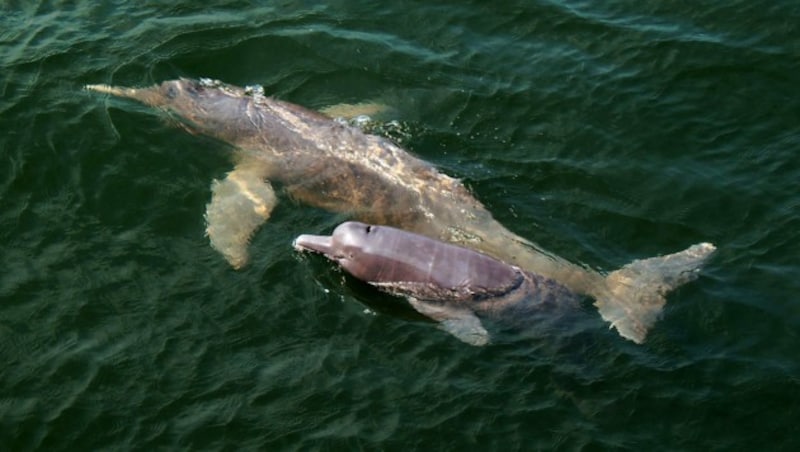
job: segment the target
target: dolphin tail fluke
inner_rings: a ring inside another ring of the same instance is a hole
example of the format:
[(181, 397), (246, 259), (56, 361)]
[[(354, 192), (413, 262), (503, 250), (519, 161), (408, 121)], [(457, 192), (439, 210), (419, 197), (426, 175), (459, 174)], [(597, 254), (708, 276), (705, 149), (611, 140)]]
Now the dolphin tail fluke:
[(715, 250), (715, 246), (709, 243), (700, 243), (674, 254), (635, 261), (606, 276), (606, 292), (596, 297), (595, 303), (603, 319), (609, 322), (618, 331), (620, 335), (637, 343), (643, 343), (649, 330), (658, 319), (665, 303), (667, 293), (697, 278), (700, 269), (704, 263)]

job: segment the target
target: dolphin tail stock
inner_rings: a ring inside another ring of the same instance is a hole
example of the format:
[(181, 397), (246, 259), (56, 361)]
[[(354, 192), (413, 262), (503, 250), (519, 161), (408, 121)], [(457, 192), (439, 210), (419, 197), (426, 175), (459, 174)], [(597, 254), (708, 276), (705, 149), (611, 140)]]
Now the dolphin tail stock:
[(673, 254), (634, 261), (611, 273), (605, 279), (605, 292), (595, 297), (595, 303), (603, 319), (610, 323), (612, 328), (616, 328), (620, 335), (639, 344), (643, 343), (649, 330), (658, 319), (666, 302), (666, 295), (671, 291), (697, 278), (700, 269), (717, 248), (711, 243), (700, 243)]

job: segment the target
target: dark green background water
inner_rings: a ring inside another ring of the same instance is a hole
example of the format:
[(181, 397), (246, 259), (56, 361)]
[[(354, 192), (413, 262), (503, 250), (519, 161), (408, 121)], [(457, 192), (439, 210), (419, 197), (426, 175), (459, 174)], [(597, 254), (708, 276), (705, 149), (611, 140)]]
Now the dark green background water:
[[(798, 450), (800, 411), (800, 263), (800, 5), (795, 1), (523, 1), (498, 3), (409, 1), (251, 2), (1, 1), (0, 5), (0, 450), (432, 449), (457, 450), (689, 449)], [(402, 145), (465, 183), (512, 230), (573, 261), (609, 272), (633, 259), (676, 251), (705, 240), (720, 248), (699, 280), (674, 293), (645, 346), (625, 341), (601, 321), (588, 302), (578, 323), (481, 348), (468, 347), (401, 308), (375, 308), (392, 301), (348, 281), (320, 260), (296, 256), (290, 242), (300, 232), (327, 232), (343, 218), (283, 199), (270, 222), (254, 236), (252, 265), (237, 273), (207, 244), (203, 215), (212, 182), (231, 168), (227, 148), (177, 129), (143, 107), (83, 92), (84, 83), (144, 85), (181, 76), (216, 78), (239, 85), (262, 84), (270, 95), (315, 108), (343, 102), (377, 101), (390, 105), (407, 131)]]

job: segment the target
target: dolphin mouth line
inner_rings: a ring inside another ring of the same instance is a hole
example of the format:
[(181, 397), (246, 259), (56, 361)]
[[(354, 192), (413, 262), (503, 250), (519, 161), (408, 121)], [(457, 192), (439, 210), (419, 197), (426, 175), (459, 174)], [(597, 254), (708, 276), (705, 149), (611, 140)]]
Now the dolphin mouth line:
[(295, 250), (302, 253), (310, 253), (320, 255), (333, 262), (340, 265), (347, 260), (347, 257), (342, 255), (334, 255), (322, 252), (312, 249), (300, 246), (294, 246)]

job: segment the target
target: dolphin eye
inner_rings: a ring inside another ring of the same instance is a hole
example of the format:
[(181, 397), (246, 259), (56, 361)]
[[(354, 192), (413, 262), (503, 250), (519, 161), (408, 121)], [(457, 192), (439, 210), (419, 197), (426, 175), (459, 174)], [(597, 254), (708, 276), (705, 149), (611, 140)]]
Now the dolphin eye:
[(372, 231), (372, 227), (371, 225), (367, 225), (365, 229), (366, 233), (368, 233), (368, 234)]
[(204, 86), (201, 84), (194, 81), (189, 81), (185, 86), (187, 92), (191, 94), (192, 95), (196, 95), (204, 91)]

